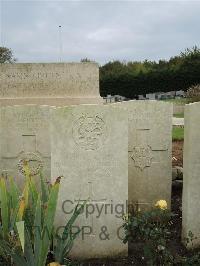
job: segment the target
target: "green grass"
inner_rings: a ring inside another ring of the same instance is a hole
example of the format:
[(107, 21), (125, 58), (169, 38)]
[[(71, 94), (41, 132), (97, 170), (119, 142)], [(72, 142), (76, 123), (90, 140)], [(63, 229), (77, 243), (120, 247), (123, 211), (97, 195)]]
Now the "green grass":
[(172, 139), (175, 140), (184, 140), (184, 126), (183, 128), (181, 127), (173, 127), (172, 135)]
[(192, 102), (192, 99), (190, 98), (182, 98), (178, 99), (167, 99), (162, 101), (164, 101), (174, 103), (178, 105), (184, 105)]
[(184, 113), (178, 113), (176, 114), (172, 115), (177, 118), (184, 118)]

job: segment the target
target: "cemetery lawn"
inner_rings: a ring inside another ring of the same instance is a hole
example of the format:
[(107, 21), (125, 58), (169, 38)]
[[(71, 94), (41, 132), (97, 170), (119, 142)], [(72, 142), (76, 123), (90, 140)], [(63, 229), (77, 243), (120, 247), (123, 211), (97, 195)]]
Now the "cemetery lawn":
[(173, 115), (175, 116), (173, 117), (180, 118), (184, 118), (184, 113), (178, 113)]
[(177, 127), (173, 127), (172, 136), (173, 141), (176, 140), (184, 140), (184, 127), (180, 127), (176, 126)]
[(192, 102), (192, 99), (190, 98), (181, 98), (179, 99), (167, 99), (163, 101), (165, 101), (173, 103), (179, 105), (183, 105), (188, 104)]

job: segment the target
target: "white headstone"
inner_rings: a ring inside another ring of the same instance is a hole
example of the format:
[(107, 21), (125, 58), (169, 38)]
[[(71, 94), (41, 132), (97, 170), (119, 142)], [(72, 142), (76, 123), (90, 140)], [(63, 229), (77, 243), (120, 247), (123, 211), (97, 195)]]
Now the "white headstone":
[(41, 169), (46, 178), (50, 179), (50, 159), (51, 151), (50, 146), (49, 123), (49, 106), (40, 106), (28, 105), (26, 106), (9, 106), (1, 108), (0, 127), (0, 159), (1, 173), (4, 177), (11, 176), (16, 177), (16, 182), (20, 184), (24, 181), (23, 166), (24, 161), (27, 161), (34, 178), (39, 177), (39, 172)]
[(146, 98), (150, 100), (155, 100), (156, 98), (156, 94), (154, 93), (148, 93), (150, 94), (146, 94)]
[[(182, 232), (183, 242), (188, 236), (190, 230), (197, 239), (193, 240), (194, 247), (200, 247), (200, 204), (199, 206), (200, 198), (200, 102), (191, 104), (185, 106), (185, 110), (184, 115), (185, 119), (184, 136), (184, 152), (183, 165), (184, 169), (183, 182), (182, 220)], [(191, 247), (191, 242), (188, 247)]]
[[(88, 200), (84, 212), (79, 218), (75, 225), (80, 227), (83, 230), (76, 242), (71, 253), (71, 257), (82, 258), (107, 257), (122, 256), (127, 255), (127, 245), (123, 244), (121, 239), (124, 231), (121, 227), (123, 223), (122, 217), (126, 210), (126, 201), (128, 198), (128, 160), (127, 152), (128, 146), (128, 124), (126, 114), (120, 110), (115, 110), (111, 106), (82, 105), (82, 106), (58, 108), (52, 111), (51, 135), (52, 161), (52, 175), (53, 179), (58, 176), (64, 176), (61, 182), (56, 219), (56, 226), (64, 226), (71, 215), (63, 212), (69, 212), (80, 201)], [(86, 208), (95, 213), (87, 216)], [(101, 210), (101, 215), (97, 210)]]
[(172, 163), (171, 147), (172, 145), (172, 104), (168, 103), (164, 103), (157, 101), (129, 101), (114, 105), (112, 105), (116, 108), (122, 107), (126, 110), (129, 122), (129, 143), (128, 147), (129, 167), (129, 203), (137, 206), (141, 209), (150, 209), (158, 200), (162, 199), (167, 201), (170, 209), (171, 197)]

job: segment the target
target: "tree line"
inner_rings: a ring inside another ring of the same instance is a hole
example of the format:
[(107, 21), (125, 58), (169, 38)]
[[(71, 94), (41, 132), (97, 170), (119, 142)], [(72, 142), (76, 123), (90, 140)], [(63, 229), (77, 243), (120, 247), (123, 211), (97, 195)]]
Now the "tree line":
[(116, 61), (110, 62), (100, 67), (100, 90), (101, 96), (112, 95), (121, 95), (129, 98), (133, 98), (139, 95), (155, 92), (163, 92), (183, 90), (185, 91), (192, 85), (200, 83), (200, 49), (196, 46), (191, 49), (187, 49), (178, 56), (172, 57), (168, 60), (159, 60), (158, 62), (146, 60), (142, 62), (137, 61), (129, 62), (124, 62)]

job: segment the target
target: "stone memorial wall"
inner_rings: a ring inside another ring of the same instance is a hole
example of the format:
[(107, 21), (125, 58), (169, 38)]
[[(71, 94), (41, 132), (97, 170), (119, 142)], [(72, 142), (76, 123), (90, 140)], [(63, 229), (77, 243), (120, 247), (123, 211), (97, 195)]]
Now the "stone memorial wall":
[(0, 104), (3, 105), (29, 104), (54, 105), (58, 106), (88, 103), (102, 103), (103, 101), (99, 94), (99, 68), (97, 63), (70, 63), (26, 64), (18, 63), (16, 64), (0, 64)]

